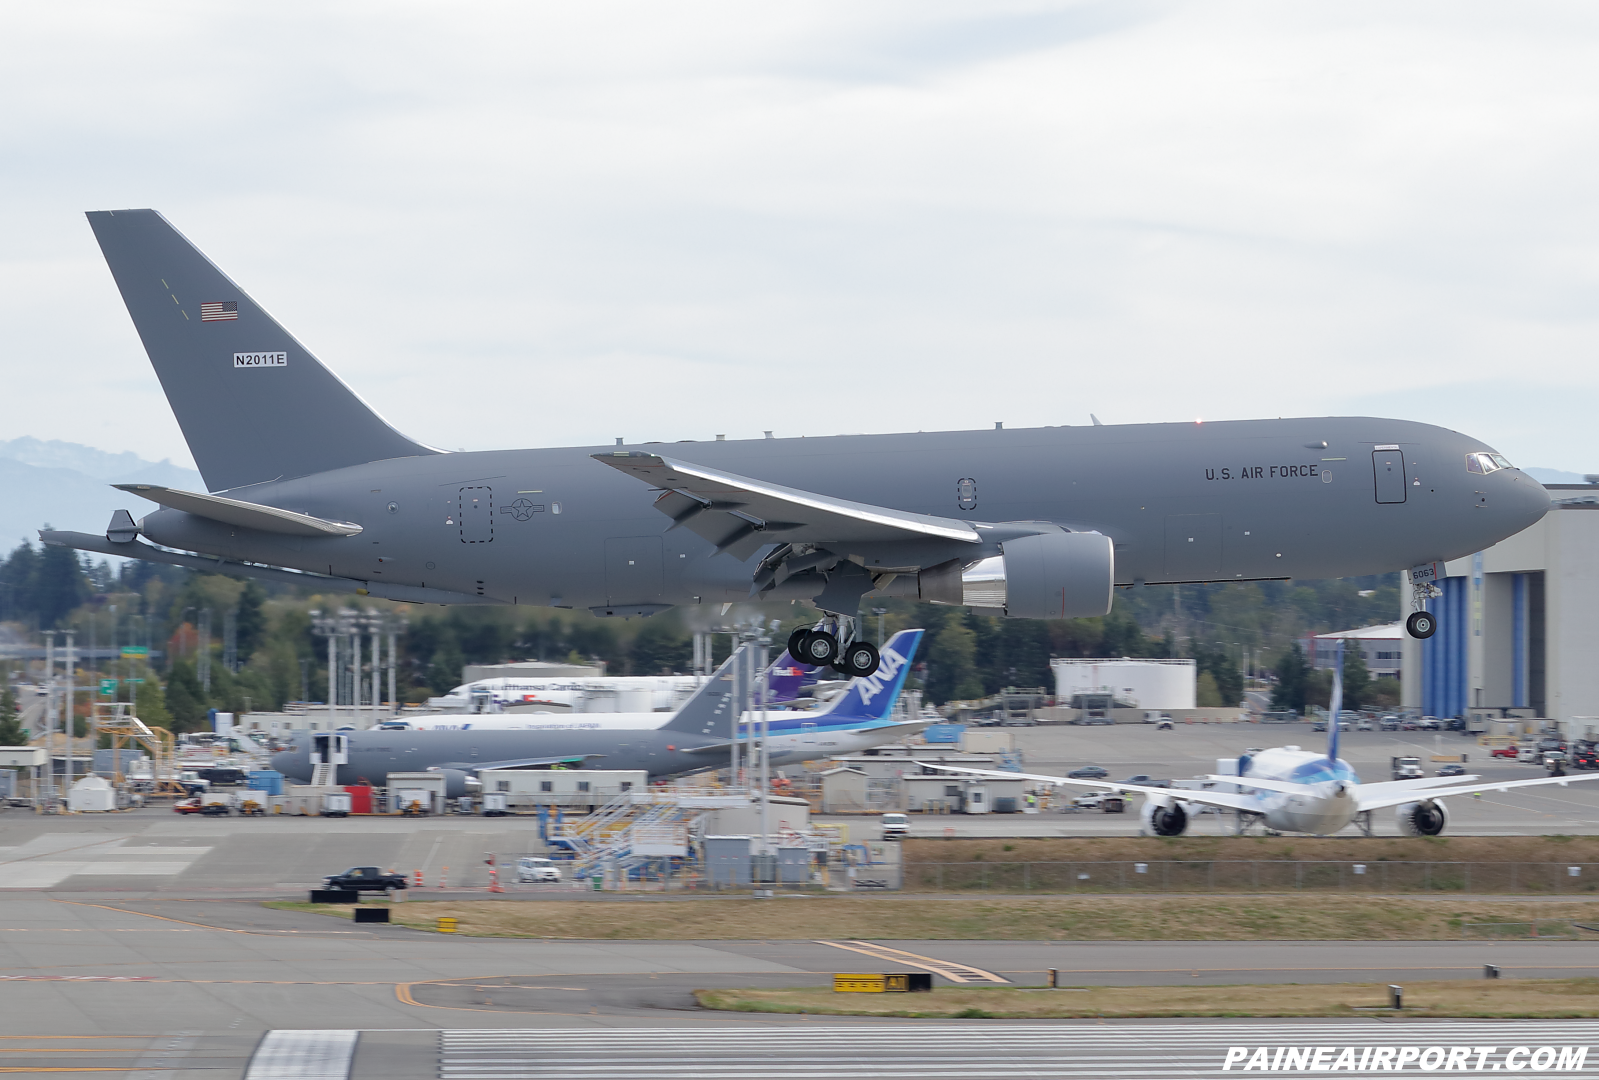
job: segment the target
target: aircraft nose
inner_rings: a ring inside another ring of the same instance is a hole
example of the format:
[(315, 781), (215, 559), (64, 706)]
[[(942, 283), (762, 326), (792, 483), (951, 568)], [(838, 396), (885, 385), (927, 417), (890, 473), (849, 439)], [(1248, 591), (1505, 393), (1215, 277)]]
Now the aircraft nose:
[(1516, 523), (1516, 530), (1525, 529), (1540, 520), (1551, 508), (1552, 502), (1549, 492), (1540, 482), (1514, 469), (1509, 491), (1501, 501), (1508, 504), (1508, 512)]

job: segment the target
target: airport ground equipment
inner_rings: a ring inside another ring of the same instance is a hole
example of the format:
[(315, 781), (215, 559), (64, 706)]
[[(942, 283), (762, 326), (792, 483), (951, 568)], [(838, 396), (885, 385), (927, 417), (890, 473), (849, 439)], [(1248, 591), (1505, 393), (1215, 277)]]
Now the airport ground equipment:
[(390, 912), (386, 907), (364, 906), (358, 904), (352, 911), (353, 921), (359, 923), (390, 923)]
[(876, 993), (893, 992), (930, 992), (932, 988), (932, 974), (924, 972), (901, 973), (834, 973), (834, 992)]
[(310, 890), (310, 903), (339, 903), (358, 904), (360, 900), (360, 892), (352, 889), (332, 888)]
[(435, 930), (440, 933), (454, 933), (458, 932), (458, 921), (457, 917), (437, 916)]

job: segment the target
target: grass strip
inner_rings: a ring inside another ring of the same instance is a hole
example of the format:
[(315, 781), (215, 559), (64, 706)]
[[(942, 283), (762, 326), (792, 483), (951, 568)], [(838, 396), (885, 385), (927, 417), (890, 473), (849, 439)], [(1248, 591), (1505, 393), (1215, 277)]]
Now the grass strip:
[(930, 993), (839, 993), (817, 988), (696, 990), (701, 1007), (721, 1011), (927, 1018), (1038, 1019), (1166, 1017), (1393, 1017), (1398, 1016), (1501, 1019), (1571, 1019), (1599, 1017), (1599, 978), (1518, 979), (1406, 982), (1404, 1011), (1373, 1010), (1388, 1003), (1387, 983), (1102, 987), (1056, 990), (1003, 987), (937, 987)]
[[(1188, 898), (1178, 902), (1157, 896), (1010, 897), (933, 899), (899, 895), (845, 896), (769, 899), (728, 898), (650, 903), (608, 903), (588, 901), (409, 901), (388, 905), (392, 923), (432, 931), (439, 915), (457, 918), (459, 933), (476, 936), (570, 939), (713, 940), (765, 940), (779, 927), (784, 939), (845, 938), (874, 939), (1090, 941), (1109, 940), (1362, 940), (1457, 940), (1467, 935), (1462, 924), (1570, 920), (1599, 926), (1593, 903), (1309, 896)], [(351, 905), (321, 905), (295, 901), (269, 901), (266, 906), (350, 918)]]

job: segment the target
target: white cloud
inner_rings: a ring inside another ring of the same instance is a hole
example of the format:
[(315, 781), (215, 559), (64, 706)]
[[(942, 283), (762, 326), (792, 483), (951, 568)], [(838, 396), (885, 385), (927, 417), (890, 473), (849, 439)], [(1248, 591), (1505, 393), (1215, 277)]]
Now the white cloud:
[(80, 211), (151, 204), (165, 213), (401, 429), (439, 446), (478, 448), (679, 438), (1085, 422), (1090, 409), (1109, 422), (1367, 412), (1423, 419), (1476, 433), (1520, 461), (1592, 472), (1585, 400), (1599, 382), (1594, 302), (1599, 246), (1591, 194), (1599, 145), (1599, 13), (1579, 4), (929, 4), (279, 4), (264, 8), (108, 3), (15, 9), (0, 31), (0, 316), (6, 339), (7, 437), (27, 434), (186, 460), (177, 432)]

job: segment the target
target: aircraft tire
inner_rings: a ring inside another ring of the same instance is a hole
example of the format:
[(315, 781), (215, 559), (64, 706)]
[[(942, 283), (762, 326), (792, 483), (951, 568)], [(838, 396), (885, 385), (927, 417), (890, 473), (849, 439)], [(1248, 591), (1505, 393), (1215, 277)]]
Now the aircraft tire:
[(838, 657), (838, 644), (833, 635), (825, 631), (813, 630), (807, 632), (800, 644), (800, 653), (796, 657), (800, 662), (816, 667), (831, 666)]
[(876, 647), (865, 641), (857, 641), (845, 648), (839, 663), (843, 665), (843, 673), (852, 677), (866, 677), (876, 673), (880, 664), (880, 656)]
[(1410, 637), (1420, 640), (1424, 640), (1433, 636), (1437, 628), (1436, 618), (1431, 612), (1420, 611), (1410, 614), (1406, 621), (1406, 630)]
[(791, 658), (797, 661), (802, 659), (803, 638), (812, 631), (802, 627), (793, 631), (788, 640), (787, 651)]

